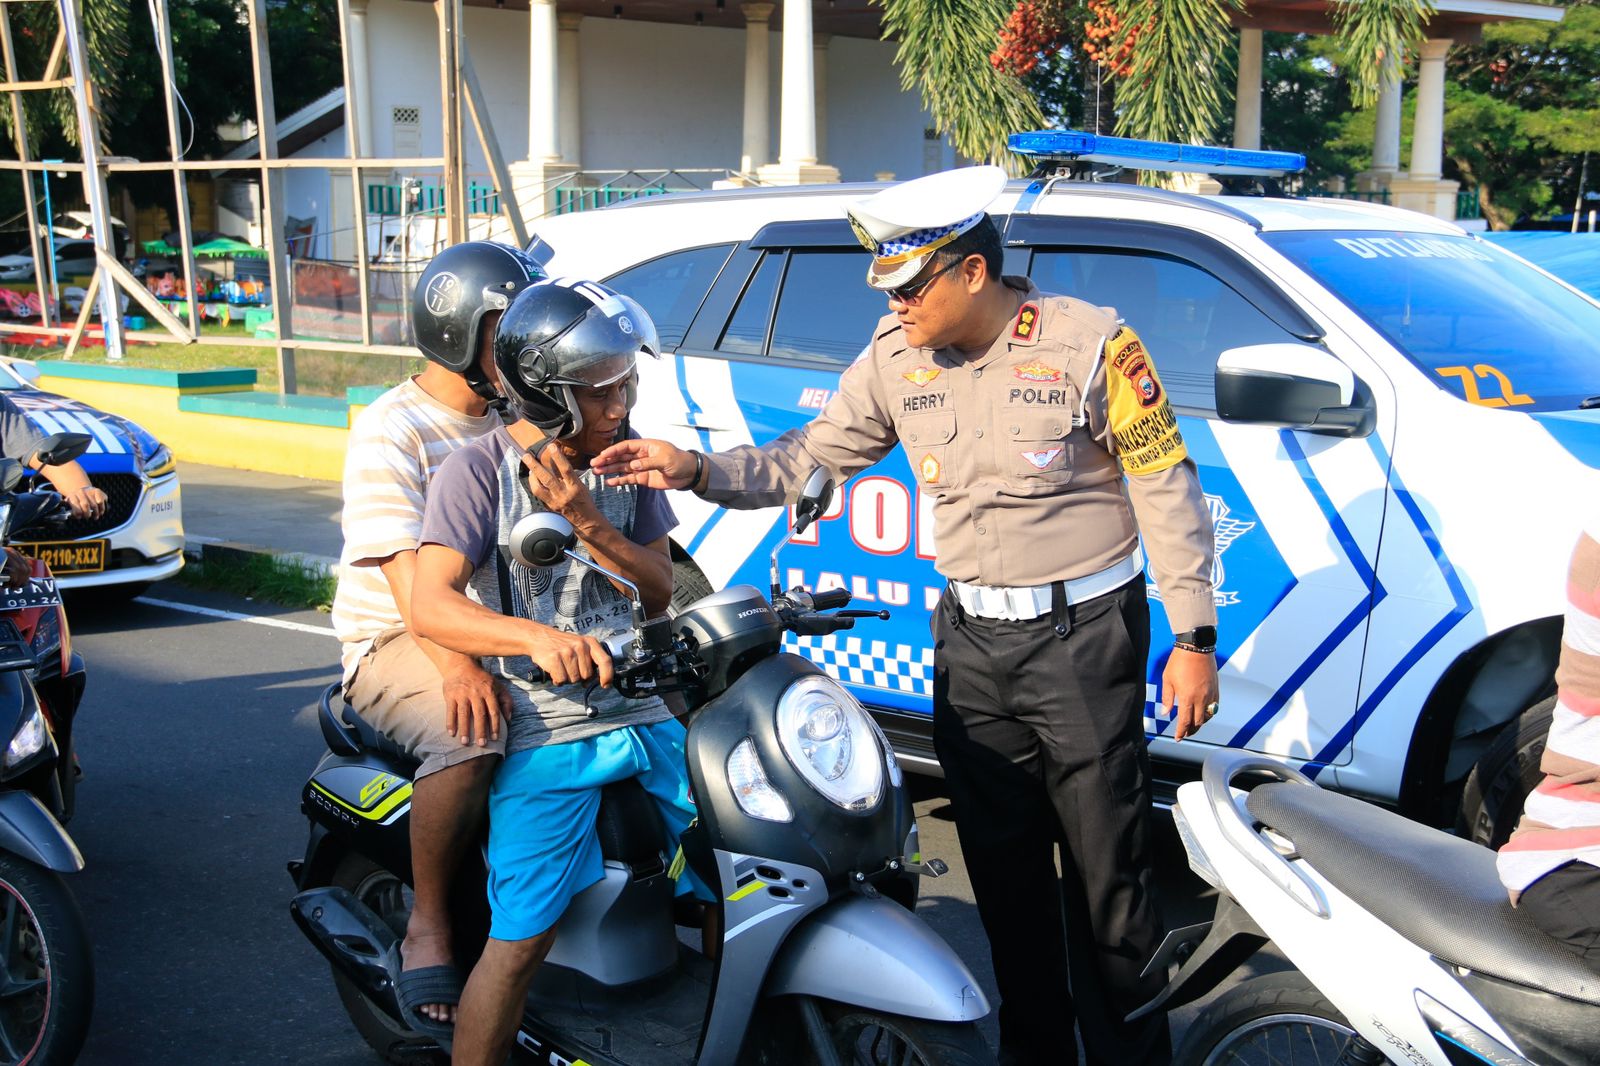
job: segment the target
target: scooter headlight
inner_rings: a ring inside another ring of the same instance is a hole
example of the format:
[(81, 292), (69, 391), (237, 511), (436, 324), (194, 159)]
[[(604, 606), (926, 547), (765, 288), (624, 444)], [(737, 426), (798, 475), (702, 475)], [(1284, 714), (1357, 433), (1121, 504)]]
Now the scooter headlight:
[(50, 738), (49, 730), (41, 709), (36, 706), (33, 711), (17, 730), (0, 762), (0, 769), (11, 771), (27, 763), (45, 747)]
[(783, 751), (809, 785), (832, 802), (848, 810), (869, 810), (878, 804), (884, 788), (885, 756), (875, 728), (858, 702), (836, 682), (827, 677), (811, 675), (793, 683), (781, 697), (777, 711), (777, 732)]
[(730, 754), (727, 764), (727, 779), (737, 803), (746, 814), (759, 819), (778, 822), (793, 821), (793, 811), (785, 796), (768, 780), (752, 739), (747, 736)]

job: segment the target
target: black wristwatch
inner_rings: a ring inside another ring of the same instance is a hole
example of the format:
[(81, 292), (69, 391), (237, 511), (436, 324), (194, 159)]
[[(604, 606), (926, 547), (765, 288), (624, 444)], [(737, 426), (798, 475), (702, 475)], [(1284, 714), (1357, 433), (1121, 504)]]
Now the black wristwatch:
[(1175, 635), (1174, 642), (1176, 647), (1189, 651), (1205, 654), (1214, 653), (1217, 641), (1217, 628), (1211, 625), (1204, 625)]

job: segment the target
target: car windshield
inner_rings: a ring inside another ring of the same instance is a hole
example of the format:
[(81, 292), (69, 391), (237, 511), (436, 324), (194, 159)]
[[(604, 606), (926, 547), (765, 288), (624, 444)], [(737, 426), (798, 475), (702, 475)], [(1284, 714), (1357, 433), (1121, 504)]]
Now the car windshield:
[(1267, 232), (1261, 237), (1330, 288), (1443, 388), (1464, 399), (1487, 406), (1542, 410), (1570, 410), (1600, 395), (1600, 305), (1568, 289), (1492, 245), (1470, 237), (1363, 231)]

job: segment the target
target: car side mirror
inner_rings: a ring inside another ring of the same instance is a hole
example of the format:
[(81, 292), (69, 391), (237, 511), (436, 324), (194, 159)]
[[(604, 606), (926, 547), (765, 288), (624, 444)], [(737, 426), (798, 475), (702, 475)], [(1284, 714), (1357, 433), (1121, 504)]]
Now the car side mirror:
[(832, 476), (825, 468), (820, 467), (813, 470), (807, 479), (795, 504), (795, 518), (792, 535), (797, 535), (803, 532), (825, 512), (831, 501), (835, 486)]
[(561, 562), (576, 543), (575, 531), (566, 519), (554, 513), (542, 512), (525, 516), (514, 525), (509, 538), (509, 550), (516, 561), (529, 568), (548, 568)]
[(20, 483), (26, 470), (21, 463), (14, 459), (5, 458), (0, 460), (0, 492), (9, 493), (13, 492)]
[(57, 433), (46, 437), (34, 454), (40, 466), (58, 466), (75, 460), (83, 455), (94, 440), (89, 434), (79, 433)]
[(1345, 364), (1320, 347), (1287, 342), (1244, 346), (1226, 350), (1219, 357), (1215, 372), (1215, 393), (1218, 416), (1225, 422), (1274, 426), (1335, 436), (1364, 437), (1375, 429), (1376, 411), (1370, 392)]

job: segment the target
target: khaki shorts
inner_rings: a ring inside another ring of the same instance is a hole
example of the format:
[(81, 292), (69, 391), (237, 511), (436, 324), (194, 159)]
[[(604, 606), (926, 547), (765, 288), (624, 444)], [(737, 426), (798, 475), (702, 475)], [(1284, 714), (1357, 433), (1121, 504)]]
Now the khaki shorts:
[(368, 723), (421, 761), (415, 780), (476, 757), (504, 754), (508, 724), (501, 720), (499, 739), (486, 738), (484, 745), (464, 743), (447, 732), (442, 680), (435, 664), (425, 655), (406, 630), (398, 628), (383, 632), (361, 659), (345, 693), (347, 699)]

